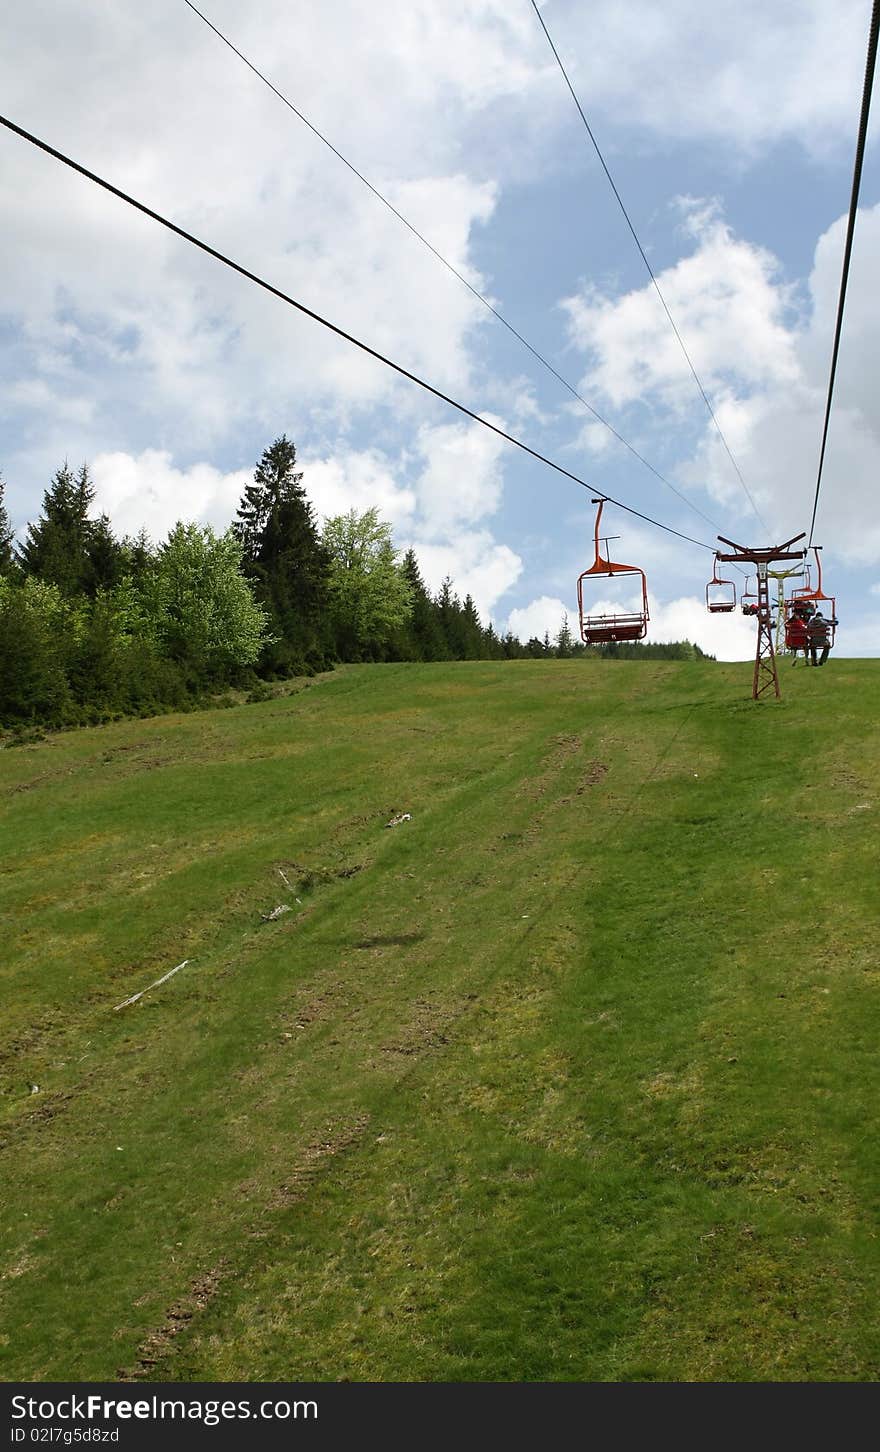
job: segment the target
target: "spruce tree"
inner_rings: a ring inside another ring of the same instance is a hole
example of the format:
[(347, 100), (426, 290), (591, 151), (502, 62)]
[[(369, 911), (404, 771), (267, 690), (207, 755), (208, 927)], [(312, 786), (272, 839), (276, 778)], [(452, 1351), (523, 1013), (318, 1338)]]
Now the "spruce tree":
[(557, 634), (555, 644), (557, 657), (563, 659), (571, 657), (574, 651), (575, 642), (570, 628), (568, 614), (565, 613), (559, 630)]
[(25, 574), (57, 586), (67, 598), (85, 592), (90, 579), (89, 547), (94, 526), (88, 516), (94, 493), (86, 463), (75, 476), (66, 461), (57, 472), (44, 496), (42, 515), (35, 524), (29, 524), (27, 538), (18, 552), (18, 560)]
[(463, 612), (460, 600), (454, 592), (451, 577), (447, 576), (443, 581), (436, 599), (436, 606), (448, 653), (448, 658), (459, 660), (465, 658), (465, 635), (463, 627)]
[(411, 646), (411, 658), (422, 661), (437, 661), (449, 658), (449, 652), (442, 627), (437, 606), (430, 596), (423, 580), (414, 549), (410, 548), (404, 556), (402, 567), (412, 592), (412, 613), (407, 629)]
[(468, 593), (465, 598), (462, 610), (460, 625), (462, 644), (462, 655), (464, 659), (483, 659), (484, 653), (483, 631), (473, 597)]
[(295, 470), (296, 448), (284, 434), (265, 450), (254, 473), (254, 484), (246, 486), (232, 530), (243, 547), (243, 570), (253, 582), (258, 600), (270, 616), (269, 632), (277, 639), (264, 650), (263, 667), (284, 673), (301, 668), (307, 662), (320, 663), (326, 642), (326, 616), (329, 558), (321, 542), (313, 509), (302, 486), (302, 473)]
[(86, 593), (94, 598), (100, 590), (110, 590), (118, 583), (124, 572), (126, 561), (125, 552), (113, 534), (109, 517), (104, 513), (95, 521), (90, 521), (86, 542), (87, 566), (84, 582)]
[(145, 527), (142, 526), (135, 537), (126, 536), (120, 545), (121, 557), (121, 574), (130, 576), (136, 582), (143, 578), (151, 567), (155, 557), (155, 551)]
[(0, 476), (0, 575), (8, 575), (12, 570), (14, 559), (12, 546), (13, 532), (5, 503), (5, 486), (2, 476)]

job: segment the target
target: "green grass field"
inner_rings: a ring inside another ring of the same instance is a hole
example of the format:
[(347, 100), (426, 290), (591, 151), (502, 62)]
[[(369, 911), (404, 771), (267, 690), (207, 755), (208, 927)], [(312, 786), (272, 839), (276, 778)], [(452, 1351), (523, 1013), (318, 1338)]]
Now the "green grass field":
[[(7, 1379), (645, 1380), (876, 1379), (880, 1373), (876, 1047), (880, 1035), (877, 840), (880, 805), (880, 662), (833, 660), (823, 671), (785, 670), (783, 701), (752, 704), (750, 665), (537, 662), (352, 667), (267, 704), (83, 730), (0, 752), (2, 956), (0, 1375)], [(188, 957), (188, 966), (128, 1009), (115, 1006)]]

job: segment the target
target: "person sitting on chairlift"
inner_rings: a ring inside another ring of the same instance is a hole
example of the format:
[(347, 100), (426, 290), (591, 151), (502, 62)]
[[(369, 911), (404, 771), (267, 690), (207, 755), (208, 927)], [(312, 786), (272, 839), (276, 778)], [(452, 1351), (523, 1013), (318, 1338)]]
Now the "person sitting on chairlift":
[(799, 608), (795, 608), (787, 624), (786, 631), (785, 644), (793, 653), (793, 666), (797, 663), (798, 653), (803, 650), (805, 660), (808, 660), (808, 628), (806, 612)]
[[(832, 625), (836, 625), (836, 620), (827, 620), (820, 610), (817, 611), (808, 622), (809, 652), (813, 667), (826, 664), (830, 648), (830, 632)], [(820, 659), (816, 659), (820, 651)]]

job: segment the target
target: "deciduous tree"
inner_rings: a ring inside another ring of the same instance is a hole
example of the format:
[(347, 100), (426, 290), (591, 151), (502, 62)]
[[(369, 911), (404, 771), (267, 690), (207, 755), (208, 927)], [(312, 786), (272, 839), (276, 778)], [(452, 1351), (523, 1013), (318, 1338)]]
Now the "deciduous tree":
[(254, 599), (253, 590), (241, 572), (242, 546), (230, 531), (219, 536), (208, 526), (178, 524), (158, 551), (154, 568), (143, 577), (142, 596), (149, 623), (165, 653), (205, 679), (226, 679), (236, 668), (253, 664), (258, 658), (267, 634), (267, 615)]
[(373, 507), (360, 515), (354, 510), (328, 520), (323, 533), (323, 542), (330, 558), (329, 586), (331, 619), (342, 659), (352, 659), (377, 651), (381, 653), (393, 635), (409, 617), (413, 606), (413, 589), (393, 545), (390, 526), (379, 519), (378, 510)]

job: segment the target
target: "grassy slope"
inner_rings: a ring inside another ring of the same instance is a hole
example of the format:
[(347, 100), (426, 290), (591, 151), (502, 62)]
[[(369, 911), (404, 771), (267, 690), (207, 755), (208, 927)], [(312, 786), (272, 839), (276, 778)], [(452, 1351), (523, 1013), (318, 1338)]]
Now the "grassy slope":
[[(834, 661), (822, 672), (786, 671), (783, 702), (752, 705), (748, 666), (560, 662), (352, 668), (293, 697), (227, 712), (135, 722), (62, 736), (1, 755), (4, 1041), (1, 1075), (0, 1375), (10, 1378), (626, 1379), (877, 1378), (878, 1148), (872, 1074), (877, 1031), (876, 865), (878, 664)], [(131, 1008), (113, 1006), (187, 956), (193, 963)], [(303, 902), (273, 924), (259, 916), (285, 899), (280, 864)], [(386, 831), (392, 810), (412, 812), (412, 821)]]

